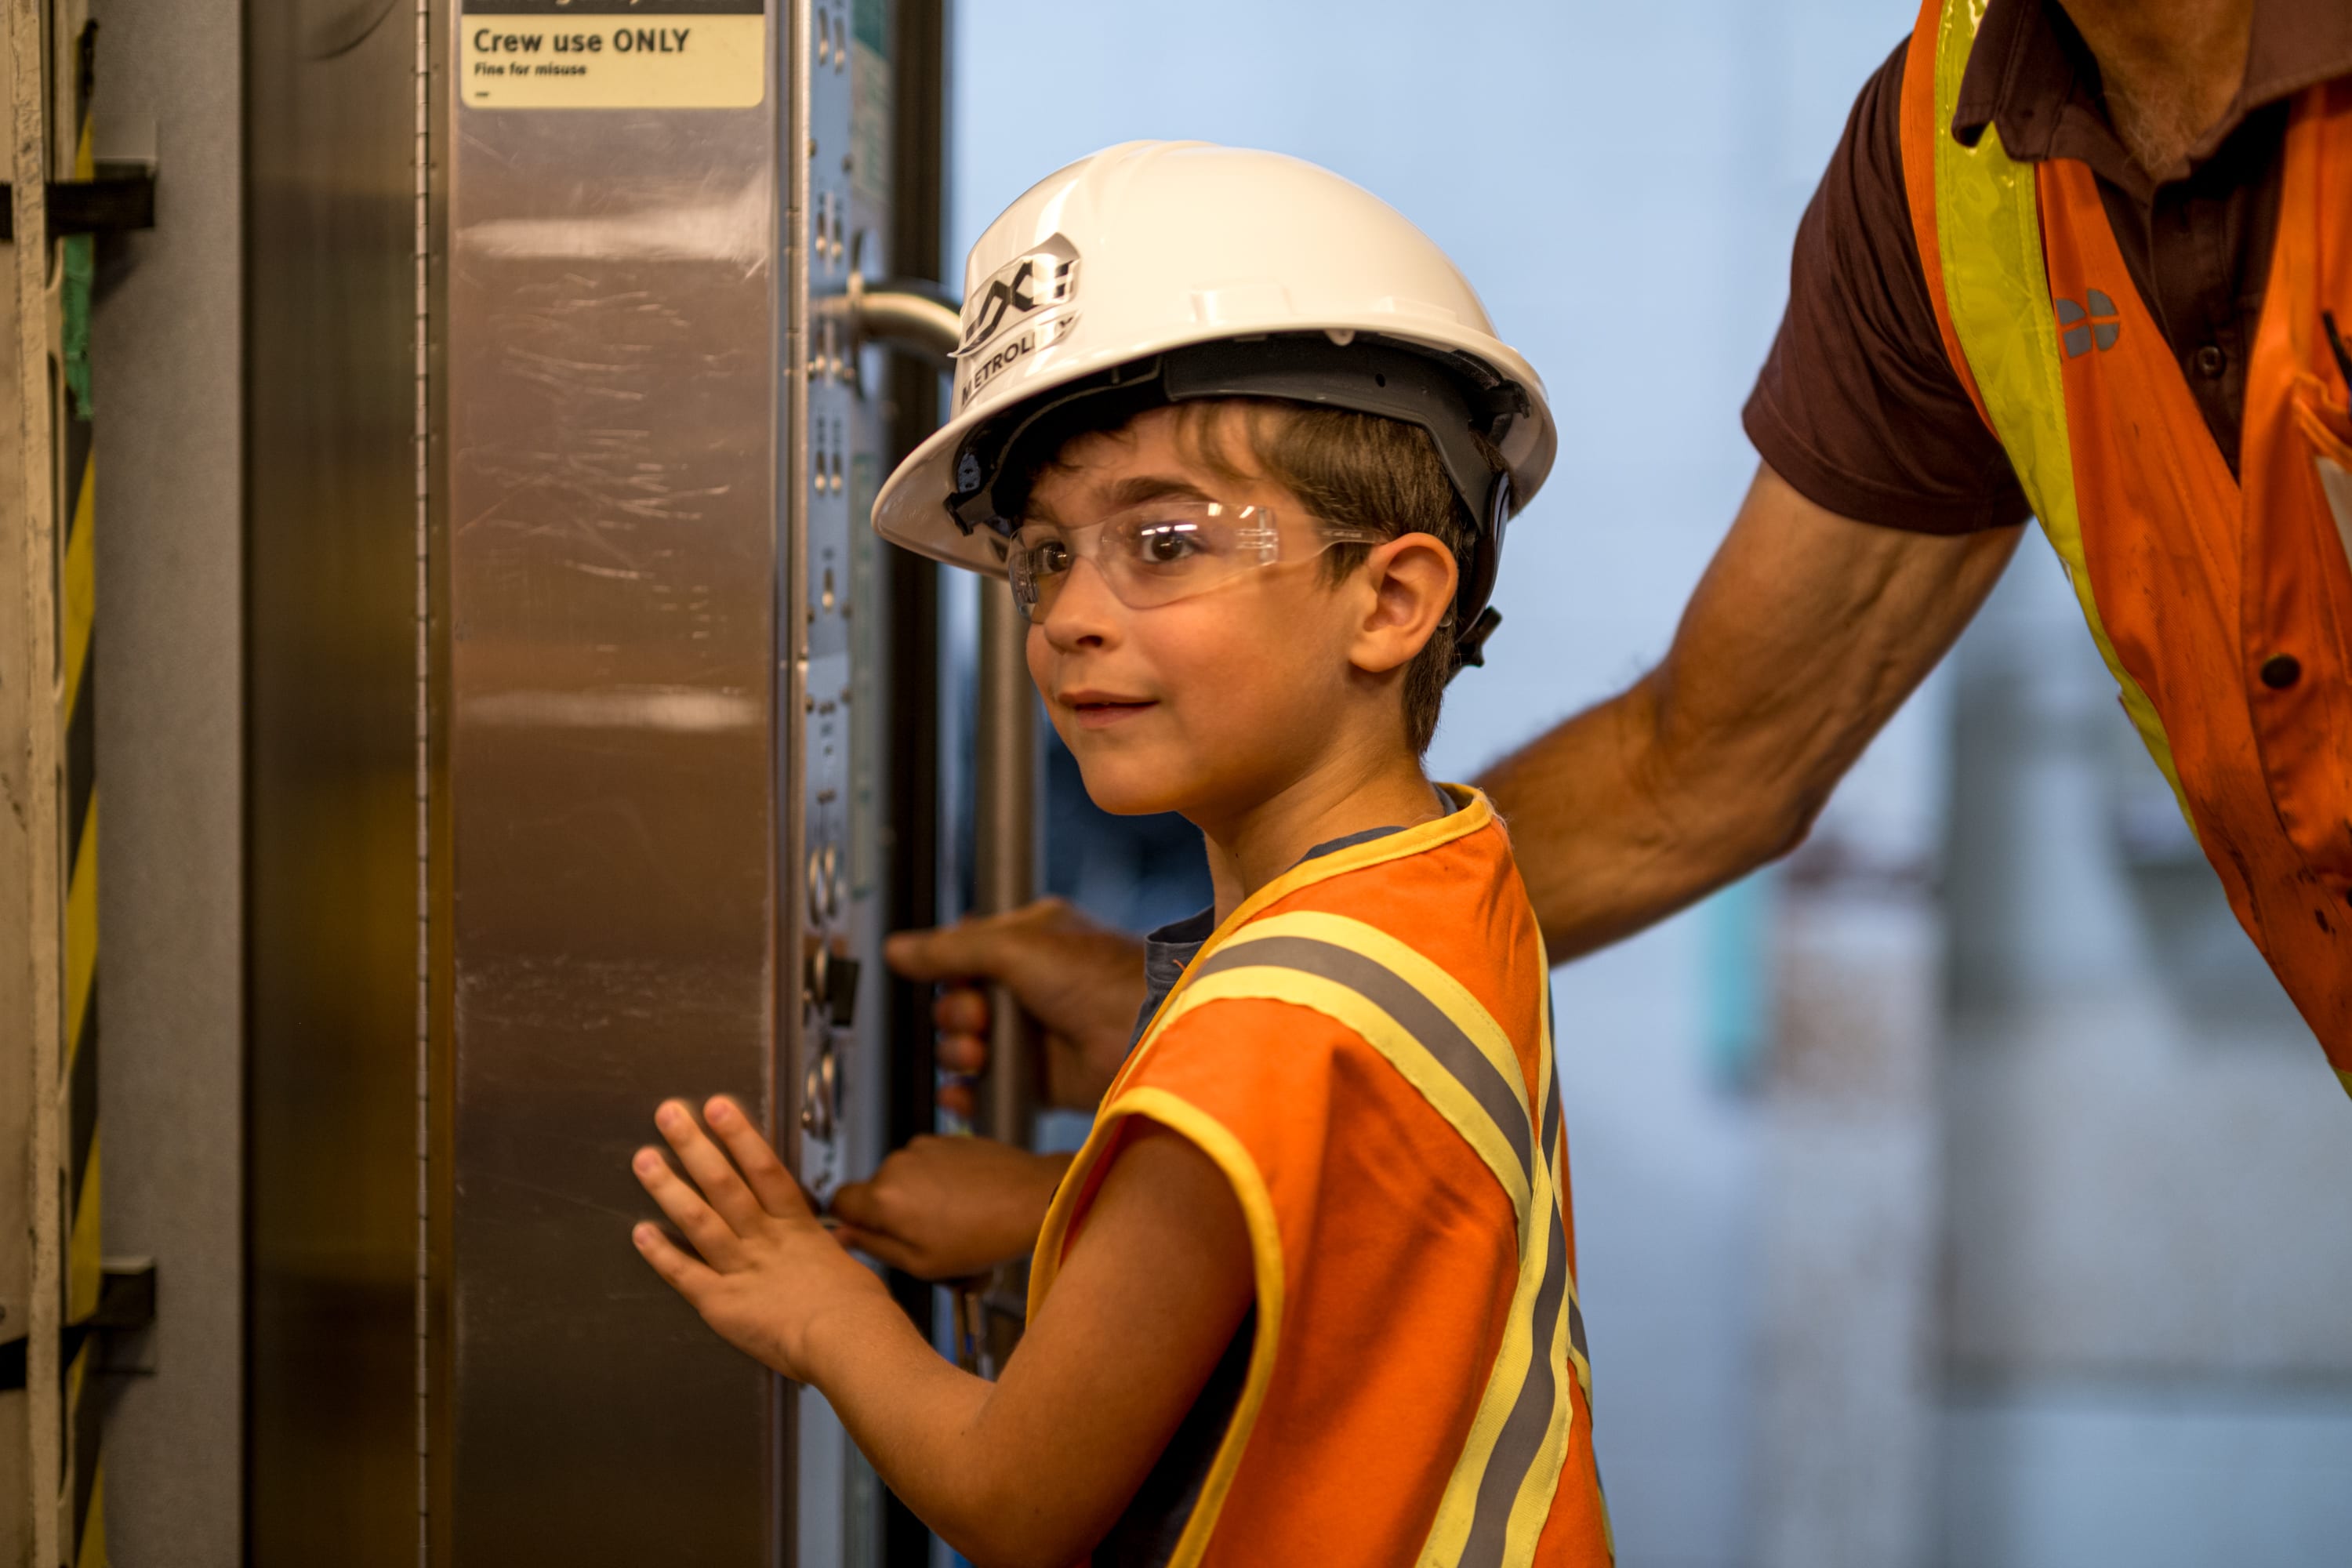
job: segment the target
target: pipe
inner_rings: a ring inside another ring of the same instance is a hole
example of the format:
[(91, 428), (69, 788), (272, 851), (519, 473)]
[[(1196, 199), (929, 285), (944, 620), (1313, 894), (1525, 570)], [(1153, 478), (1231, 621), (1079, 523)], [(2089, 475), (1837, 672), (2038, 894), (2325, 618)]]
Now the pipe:
[(933, 359), (942, 370), (951, 369), (953, 355), (961, 342), (959, 304), (937, 284), (922, 279), (886, 279), (868, 284), (862, 275), (854, 273), (838, 302), (856, 340), (883, 342)]
[[(1029, 904), (1036, 893), (1038, 742), (1035, 702), (1024, 659), (1028, 623), (1007, 591), (984, 582), (980, 605), (975, 773), (975, 914), (1005, 914)], [(877, 341), (931, 359), (942, 372), (951, 371), (961, 337), (959, 306), (935, 284), (915, 279), (869, 285), (855, 273), (837, 305), (853, 344)], [(1035, 1026), (1009, 992), (999, 986), (991, 996), (990, 1066), (980, 1082), (974, 1131), (1015, 1148), (1031, 1147), (1042, 1068)], [(992, 1378), (1001, 1371), (1025, 1325), (1026, 1260), (1016, 1260), (959, 1286), (955, 1293), (958, 1359), (967, 1369)]]
[[(1037, 746), (1035, 698), (1025, 663), (1026, 618), (1003, 585), (992, 580), (982, 583), (976, 735), (975, 913), (1004, 914), (1024, 907), (1035, 897)], [(982, 1079), (974, 1129), (990, 1137), (1022, 1149), (1031, 1145), (1039, 1064), (1034, 1024), (1002, 988), (992, 998), (989, 1069)]]
[[(1024, 660), (1027, 623), (1008, 594), (987, 583), (982, 588), (976, 731), (975, 913), (1011, 913), (1036, 896), (1037, 740), (1034, 700)], [(867, 281), (854, 273), (836, 306), (854, 342), (879, 342), (921, 355), (950, 370), (961, 336), (958, 303), (937, 284), (919, 279)], [(1024, 1149), (1032, 1141), (1040, 1067), (1034, 1025), (1001, 988), (992, 998), (991, 1065), (981, 1083), (974, 1128), (991, 1138)]]

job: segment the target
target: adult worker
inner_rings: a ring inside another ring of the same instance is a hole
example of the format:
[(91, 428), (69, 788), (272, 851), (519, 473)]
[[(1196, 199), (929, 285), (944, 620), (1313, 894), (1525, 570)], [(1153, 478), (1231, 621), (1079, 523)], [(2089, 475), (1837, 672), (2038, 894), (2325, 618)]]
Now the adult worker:
[[(1647, 926), (1799, 843), (1840, 776), (1954, 642), (2037, 517), (2067, 571), (2125, 707), (2216, 869), (2234, 911), (2352, 1092), (2352, 8), (2340, 0), (1927, 0), (1909, 39), (1865, 83), (1797, 237), (1787, 315), (1745, 411), (1746, 430), (1763, 459), (1661, 663), (1626, 692), (1561, 723), (1481, 782), (1509, 824), (1531, 898), (1555, 959), (1585, 952)], [(891, 960), (905, 974), (1006, 984), (1049, 1031), (1055, 1099), (1089, 1104), (1133, 1027), (1140, 949), (1054, 906), (896, 940)], [(1025, 1247), (1036, 1187), (1052, 1175), (1005, 1152), (922, 1146), (845, 1195), (885, 1255), (919, 1268)], [(942, 1061), (975, 1070), (986, 1011), (977, 992), (952, 991), (940, 1005)], [(924, 1209), (957, 1159), (1003, 1158), (1002, 1180), (963, 1184), (961, 1204)]]

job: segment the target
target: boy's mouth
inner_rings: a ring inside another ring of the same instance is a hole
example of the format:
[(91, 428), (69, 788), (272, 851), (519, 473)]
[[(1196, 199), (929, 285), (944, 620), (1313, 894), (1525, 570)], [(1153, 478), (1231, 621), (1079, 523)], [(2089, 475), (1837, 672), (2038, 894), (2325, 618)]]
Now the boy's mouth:
[(1062, 700), (1073, 710), (1080, 726), (1090, 729), (1101, 728), (1119, 723), (1157, 705), (1152, 700), (1127, 698), (1091, 690), (1065, 693)]

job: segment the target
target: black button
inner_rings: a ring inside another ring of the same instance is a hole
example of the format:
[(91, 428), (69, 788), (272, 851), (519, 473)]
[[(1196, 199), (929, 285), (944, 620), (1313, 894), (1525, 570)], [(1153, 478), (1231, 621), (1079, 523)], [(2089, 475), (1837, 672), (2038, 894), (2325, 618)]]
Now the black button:
[(2294, 685), (2299, 679), (2302, 672), (2299, 660), (2292, 655), (2279, 653), (2265, 660), (2260, 668), (2260, 678), (2265, 685), (2274, 689), (2285, 689)]
[(836, 1026), (846, 1028), (854, 1024), (860, 965), (855, 959), (835, 958), (828, 968), (825, 1003), (831, 1021)]
[(2210, 343), (2199, 348), (2194, 360), (2197, 370), (2207, 378), (2220, 377), (2227, 364), (2227, 354), (2217, 345)]

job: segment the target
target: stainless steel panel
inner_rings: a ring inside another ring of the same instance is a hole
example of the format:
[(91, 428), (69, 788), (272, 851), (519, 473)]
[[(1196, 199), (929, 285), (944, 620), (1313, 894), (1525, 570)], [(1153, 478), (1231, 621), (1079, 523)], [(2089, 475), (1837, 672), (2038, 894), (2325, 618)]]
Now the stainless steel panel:
[(776, 495), (778, 132), (772, 94), (760, 110), (457, 110), (450, 149), (451, 264), (448, 311), (449, 642), (455, 1047), (450, 1531), (456, 1562), (777, 1561), (782, 1550), (782, 1407), (778, 1381), (718, 1341), (627, 1246), (628, 1224), (649, 1210), (627, 1167), (659, 1097), (732, 1093), (772, 1128), (785, 1107), (776, 1079), (777, 1000), (798, 969), (792, 914), (775, 869), (790, 834), (777, 819), (779, 682)]
[(250, 1561), (260, 1565), (415, 1564), (417, 1554), (418, 964), (416, 393), (416, 6), (326, 0), (252, 0), (246, 12), (248, 276), (246, 321), (247, 553), (247, 1506)]
[(877, 551), (864, 521), (886, 458), (892, 410), (841, 321), (811, 309), (887, 258), (891, 5), (825, 0), (771, 4), (767, 96), (754, 109), (495, 110), (453, 103), (454, 8), (408, 0), (256, 0), (247, 44), (254, 101), (253, 486), (253, 1536), (257, 1562), (415, 1562), (420, 1518), (434, 1563), (869, 1560), (879, 1501), (829, 1413), (725, 1347), (635, 1258), (626, 1230), (651, 1209), (626, 1169), (660, 1098), (732, 1092), (767, 1123), (819, 1192), (880, 1157), (889, 1081), (882, 1054), (886, 655)]

